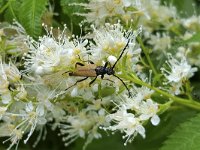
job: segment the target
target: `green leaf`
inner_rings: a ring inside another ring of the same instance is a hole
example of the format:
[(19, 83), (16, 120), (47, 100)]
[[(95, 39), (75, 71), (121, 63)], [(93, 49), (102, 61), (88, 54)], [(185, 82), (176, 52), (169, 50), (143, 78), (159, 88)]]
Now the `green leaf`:
[(61, 5), (63, 13), (67, 15), (71, 19), (72, 23), (76, 24), (77, 26), (83, 19), (83, 17), (76, 15), (74, 14), (77, 13), (84, 13), (85, 11), (83, 7), (81, 6), (75, 5), (71, 5), (69, 4), (75, 3), (79, 4), (80, 3), (86, 3), (86, 0), (72, 0), (74, 1), (68, 0), (61, 0)]
[[(113, 135), (111, 133), (109, 134), (105, 134), (105, 132), (101, 132), (102, 136), (102, 138), (98, 139), (94, 139), (86, 148), (86, 150), (103, 150), (101, 149), (109, 150), (113, 150), (111, 149), (118, 150), (137, 150), (133, 148), (135, 147), (134, 146), (130, 144), (126, 146), (124, 146), (124, 142), (122, 138), (122, 135), (118, 133), (117, 133)], [(83, 147), (86, 141), (85, 141), (86, 139), (82, 140), (84, 139), (81, 139), (77, 140), (72, 148), (69, 148), (69, 150), (83, 150)]]
[(176, 127), (187, 120), (192, 117), (196, 114), (196, 111), (194, 111), (190, 109), (182, 108), (177, 107), (179, 106), (172, 106), (169, 111), (159, 116), (161, 119), (161, 120), (158, 126), (153, 126), (150, 122), (145, 126), (146, 132), (146, 137), (144, 140), (141, 136), (137, 136), (131, 144), (134, 145), (135, 149), (138, 150), (157, 150), (161, 147), (163, 143), (167, 138), (167, 137), (173, 133)]
[(161, 0), (163, 4), (167, 3), (168, 5), (173, 4), (175, 7), (176, 5), (176, 7), (178, 11), (177, 11), (179, 14), (180, 15), (183, 17), (191, 16), (196, 12), (195, 9), (198, 10), (198, 7), (192, 4), (196, 1), (194, 0), (180, 0), (182, 1), (178, 0)]
[(5, 21), (11, 22), (14, 20), (12, 19), (18, 20), (18, 14), (20, 10), (19, 9), (19, 8), (21, 4), (20, 5), (21, 1), (20, 0), (18, 1), (13, 1), (11, 0), (7, 2), (7, 5), (6, 3), (4, 10), (5, 8), (5, 14), (4, 15)]
[(195, 34), (189, 39), (184, 42), (185, 43), (198, 42), (200, 42), (200, 32), (199, 32)]
[(47, 0), (24, 0), (22, 4), (20, 9), (19, 18), (20, 22), (26, 30), (29, 35), (35, 38), (39, 36), (41, 34), (42, 28), (42, 15), (44, 14), (46, 5), (47, 4)]
[(8, 7), (9, 3), (10, 2), (6, 2), (6, 3), (2, 0), (0, 0), (0, 15), (3, 11), (4, 13), (4, 10)]
[(174, 150), (199, 150), (200, 148), (200, 114), (197, 115), (197, 116), (182, 124), (181, 125), (181, 126), (176, 129), (176, 130), (169, 138), (164, 144), (164, 146), (159, 150), (169, 150), (173, 149)]

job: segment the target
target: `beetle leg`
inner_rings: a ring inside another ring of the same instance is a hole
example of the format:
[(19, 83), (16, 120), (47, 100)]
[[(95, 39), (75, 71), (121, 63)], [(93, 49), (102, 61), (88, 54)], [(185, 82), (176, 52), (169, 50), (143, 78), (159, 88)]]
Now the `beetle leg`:
[[(78, 61), (75, 65), (75, 67), (76, 69), (79, 64), (79, 66), (83, 66), (85, 65), (79, 62)], [(67, 73), (70, 73), (68, 74), (73, 73), (71, 71), (67, 71), (61, 74), (63, 75)]]
[(95, 63), (90, 60), (87, 61), (91, 64), (93, 64)]
[(76, 65), (83, 66), (85, 65), (79, 62), (78, 61), (75, 65), (76, 68), (78, 66)]
[(96, 80), (98, 76), (97, 76), (88, 84), (90, 85)]
[(101, 77), (102, 80), (104, 78), (104, 74), (102, 74)]
[(103, 68), (105, 69), (107, 67), (108, 63), (109, 62), (106, 62)]
[(71, 71), (67, 71), (61, 74), (63, 75), (67, 73), (71, 73)]
[(93, 64), (95, 63), (90, 60), (86, 61), (85, 61), (81, 59), (80, 55), (78, 55), (79, 59), (83, 62), (87, 62), (91, 64)]
[(113, 74), (113, 76), (114, 76), (120, 80), (123, 84), (127, 90), (130, 98), (131, 96), (132, 98), (132, 95), (130, 91), (127, 86), (121, 78)]
[(89, 77), (85, 77), (85, 78), (78, 80), (72, 85), (66, 89), (64, 90), (66, 91), (72, 87), (78, 84), (78, 83), (83, 81), (87, 79)]

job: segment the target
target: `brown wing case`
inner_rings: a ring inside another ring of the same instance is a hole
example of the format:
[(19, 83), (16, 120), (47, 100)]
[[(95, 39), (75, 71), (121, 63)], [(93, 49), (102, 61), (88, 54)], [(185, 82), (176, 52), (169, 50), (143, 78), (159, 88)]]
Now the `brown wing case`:
[(87, 64), (89, 65), (81, 66), (77, 66), (76, 70), (73, 72), (68, 74), (71, 76), (76, 76), (91, 77), (96, 77), (96, 70), (95, 72), (96, 65), (92, 64)]

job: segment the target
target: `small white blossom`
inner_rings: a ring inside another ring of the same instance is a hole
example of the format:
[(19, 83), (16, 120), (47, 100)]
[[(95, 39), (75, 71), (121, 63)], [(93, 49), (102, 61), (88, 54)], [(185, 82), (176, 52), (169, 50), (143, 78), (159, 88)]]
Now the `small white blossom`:
[[(98, 62), (100, 59), (104, 59), (105, 57), (114, 56), (115, 56), (117, 59), (120, 54), (122, 50), (126, 45), (128, 42), (129, 40), (129, 43), (126, 51), (128, 52), (130, 51), (134, 51), (135, 46), (136, 44), (135, 40), (138, 34), (140, 34), (140, 33), (142, 29), (141, 26), (137, 31), (127, 30), (129, 31), (124, 30), (120, 23), (119, 23), (112, 25), (108, 23), (104, 25), (106, 26), (97, 29), (93, 26), (92, 26), (94, 31), (93, 32), (93, 40), (95, 41), (95, 45), (91, 43), (90, 51), (92, 52), (94, 62)], [(101, 61), (100, 64), (102, 63)]]
[(126, 134), (122, 137), (125, 138), (126, 138), (126, 142), (124, 144), (125, 146), (127, 143), (127, 142), (131, 142), (138, 133), (144, 138), (145, 138), (145, 130), (141, 123), (139, 118), (135, 117), (136, 116), (132, 113), (128, 113), (126, 108), (125, 106), (121, 106), (117, 112), (109, 115), (107, 117), (110, 121), (114, 122), (114, 125), (111, 125), (107, 127), (103, 127), (104, 130), (109, 130), (114, 131), (118, 130)]
[(160, 119), (157, 114), (158, 110), (158, 104), (154, 102), (150, 99), (147, 99), (145, 102), (144, 100), (140, 106), (140, 110), (139, 110), (141, 115), (138, 117), (142, 120), (149, 120), (147, 119), (151, 118), (151, 123), (154, 125), (158, 125), (160, 121)]
[(109, 62), (113, 65), (117, 60), (118, 59), (114, 56), (110, 55), (107, 60), (109, 61), (107, 62)]
[(126, 96), (126, 95), (121, 98), (122, 101), (120, 103), (121, 105), (125, 105), (126, 108), (129, 109), (136, 111), (139, 111), (141, 106), (141, 104), (143, 100), (146, 101), (144, 100), (149, 99), (154, 92), (154, 91), (148, 88), (143, 86), (141, 87), (136, 87), (134, 86), (131, 90), (132, 97), (130, 97)]
[[(4, 28), (4, 26), (2, 27), (1, 25), (0, 34), (0, 40), (1, 42), (1, 37), (2, 35), (6, 37), (5, 45), (8, 47), (7, 53), (12, 54), (14, 56), (22, 56), (23, 54), (28, 52), (28, 48), (26, 44), (25, 45), (25, 40), (27, 36), (27, 34), (25, 30), (22, 25), (15, 21), (14, 21), (12, 25), (8, 25), (6, 24)], [(9, 32), (6, 31), (11, 31), (11, 33)]]
[[(83, 8), (90, 11), (89, 12), (84, 14), (85, 13), (75, 13), (76, 15), (85, 16), (88, 23), (89, 22), (97, 24), (95, 25), (100, 25), (101, 23), (105, 23), (105, 19), (114, 17), (118, 17), (121, 18), (119, 16), (126, 21), (129, 20), (130, 22), (131, 18), (131, 15), (140, 14), (144, 13), (144, 10), (141, 4), (140, 0), (90, 0), (88, 4), (84, 3), (74, 3), (70, 5), (77, 5), (85, 7)], [(132, 11), (126, 9), (129, 7), (133, 8), (130, 10)]]
[(11, 93), (9, 89), (8, 88), (10, 83), (18, 82), (20, 80), (21, 76), (20, 72), (19, 71), (14, 64), (6, 64), (2, 62), (1, 57), (0, 59), (0, 93), (3, 104), (8, 104), (12, 99)]
[(180, 61), (179, 61), (170, 55), (169, 54), (168, 61), (165, 63), (168, 65), (169, 69), (161, 68), (161, 72), (162, 71), (164, 75), (167, 79), (169, 83), (173, 82), (178, 83), (188, 79), (194, 75), (194, 72), (198, 71), (197, 70), (197, 68), (195, 67), (192, 68), (190, 64), (189, 65), (186, 59), (186, 57), (182, 57)]
[(28, 94), (23, 85), (24, 84), (20, 85), (21, 86), (17, 87), (17, 92), (18, 92), (15, 96), (14, 98), (17, 100), (23, 100), (27, 98), (27, 94)]
[(181, 90), (182, 84), (181, 82), (176, 83), (174, 82), (170, 84), (169, 92), (175, 95), (177, 95), (181, 94)]
[(67, 146), (73, 142), (78, 138), (81, 137), (81, 138), (85, 138), (87, 133), (89, 133), (87, 140), (85, 144), (86, 144), (85, 146), (91, 142), (93, 138), (99, 138), (102, 136), (96, 131), (98, 130), (98, 126), (100, 126), (105, 119), (104, 112), (103, 114), (101, 110), (100, 113), (98, 113), (94, 111), (90, 111), (82, 110), (83, 111), (79, 112), (75, 115), (71, 115), (65, 118), (63, 118), (62, 122), (63, 122), (60, 126), (61, 130), (60, 128), (61, 135), (63, 135), (63, 141), (65, 142), (65, 146)]
[(9, 150), (15, 145), (16, 145), (16, 150), (17, 148), (19, 143), (23, 136), (24, 132), (21, 130), (16, 128), (14, 129), (13, 129), (9, 136), (11, 137), (9, 138), (2, 143), (4, 143), (10, 140), (11, 142), (10, 146), (6, 149)]
[(35, 130), (38, 125), (42, 125), (46, 124), (47, 120), (45, 119), (44, 112), (44, 107), (39, 106), (41, 105), (35, 106), (34, 106), (32, 102), (30, 102), (26, 104), (25, 109), (26, 110), (21, 110), (20, 116), (22, 116), (22, 122), (15, 128), (20, 129), (24, 132), (22, 133), (28, 132), (27, 138), (24, 141), (24, 143), (28, 143), (27, 142)]
[(148, 36), (152, 34), (148, 34), (151, 33), (157, 29), (160, 29), (160, 23), (165, 29), (169, 29), (177, 23), (178, 22), (174, 21), (172, 21), (172, 19), (176, 20), (177, 16), (178, 16), (177, 13), (176, 7), (175, 7), (172, 5), (168, 6), (162, 5), (160, 1), (156, 0), (147, 0), (149, 1), (143, 0), (139, 0), (141, 1), (141, 5), (143, 8), (145, 12), (145, 16), (142, 16), (139, 21), (139, 24), (142, 24), (144, 28), (144, 31), (148, 33), (145, 33), (145, 37), (150, 37)]
[(28, 39), (27, 43), (29, 44), (30, 49), (29, 54), (25, 55), (25, 61), (26, 72), (33, 72), (39, 75), (48, 74), (53, 72), (56, 70), (60, 70), (69, 68), (75, 66), (76, 61), (78, 61), (78, 55), (84, 54), (88, 53), (86, 51), (85, 45), (87, 44), (87, 40), (77, 39), (73, 38), (75, 39), (70, 40), (69, 38), (65, 36), (65, 34), (66, 26), (64, 29), (62, 33), (58, 35), (58, 39), (55, 38), (53, 34), (52, 29), (49, 32), (46, 26), (45, 27), (47, 33), (48, 34), (40, 38), (38, 42), (37, 42), (32, 39)]
[(7, 107), (4, 107), (0, 106), (0, 120), (1, 120), (7, 110)]
[(165, 51), (171, 47), (171, 37), (168, 35), (163, 33), (161, 37), (161, 34), (159, 33), (155, 34), (157, 35), (152, 35), (150, 36), (150, 40), (147, 42), (153, 46), (153, 51), (159, 51), (157, 50)]
[(190, 18), (182, 19), (181, 21), (184, 27), (188, 29), (197, 32), (195, 31), (200, 31), (200, 26), (199, 28), (200, 24), (200, 16), (192, 15), (194, 16), (188, 17)]

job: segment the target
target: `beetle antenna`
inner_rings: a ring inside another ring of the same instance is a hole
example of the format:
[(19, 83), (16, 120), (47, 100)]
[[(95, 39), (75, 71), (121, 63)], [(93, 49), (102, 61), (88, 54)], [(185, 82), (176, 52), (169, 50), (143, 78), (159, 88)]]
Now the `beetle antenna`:
[(132, 95), (129, 89), (122, 79), (114, 74), (112, 75), (114, 76), (120, 80), (123, 84), (127, 90), (130, 98)]
[(124, 48), (123, 49), (120, 55), (115, 63), (112, 67), (113, 70), (114, 68), (117, 63), (121, 58), (122, 56), (129, 44), (130, 39), (128, 39), (128, 41)]
[(89, 77), (86, 77), (77, 81), (72, 85), (70, 86), (66, 89), (64, 90), (67, 91), (68, 90), (79, 83), (80, 82), (81, 82), (87, 79)]

